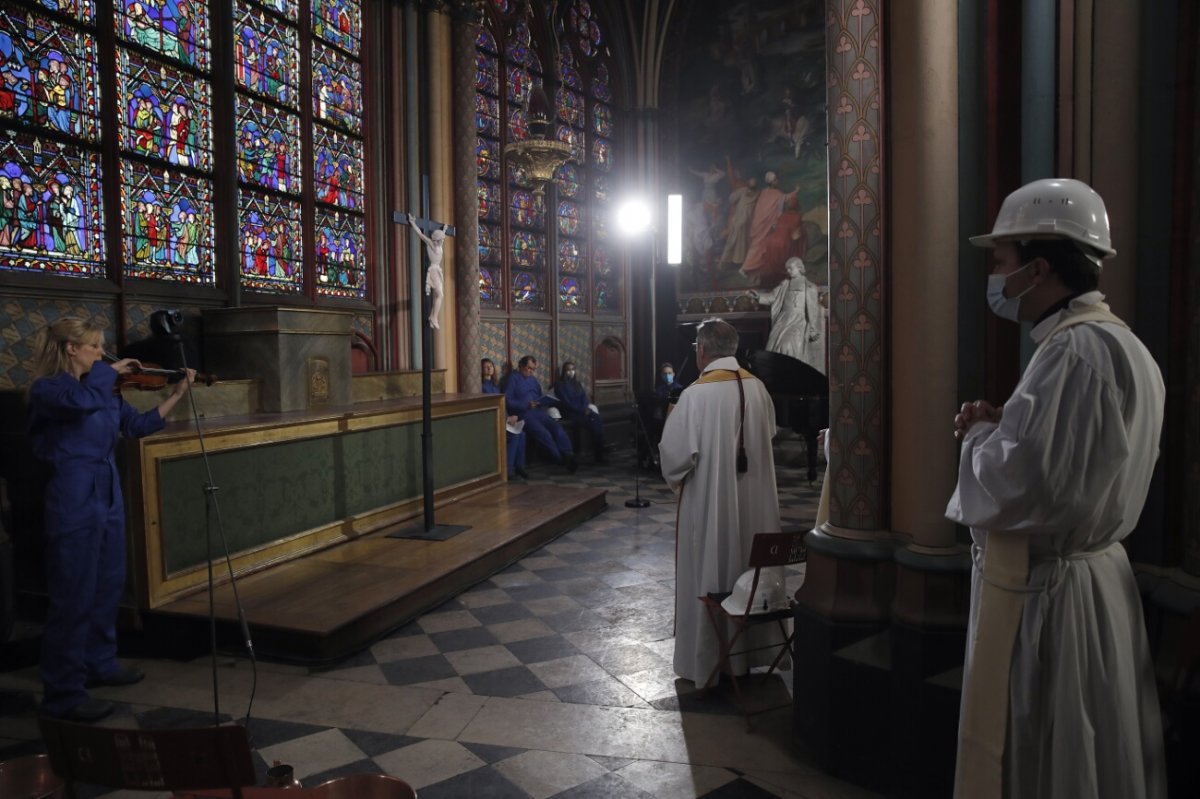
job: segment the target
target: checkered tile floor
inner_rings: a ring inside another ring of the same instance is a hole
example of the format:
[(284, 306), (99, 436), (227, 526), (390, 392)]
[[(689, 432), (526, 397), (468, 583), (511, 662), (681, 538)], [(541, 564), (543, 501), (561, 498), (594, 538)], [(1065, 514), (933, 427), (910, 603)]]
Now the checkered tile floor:
[[(248, 725), (260, 776), (273, 761), (288, 762), (306, 787), (351, 773), (389, 773), (411, 782), (423, 799), (447, 797), (500, 797), (518, 799), (606, 797), (860, 797), (868, 794), (821, 774), (791, 740), (791, 708), (785, 707), (758, 715), (753, 733), (747, 733), (727, 685), (703, 697), (671, 673), (675, 510), (673, 496), (658, 475), (643, 473), (636, 487), (632, 453), (616, 453), (608, 466), (582, 465), (573, 477), (546, 463), (530, 468), (531, 480), (607, 489), (608, 510), (351, 658), (321, 672), (290, 665), (259, 663), (254, 714)], [(186, 663), (150, 658), (137, 661), (149, 677), (137, 686), (96, 692), (120, 704), (109, 725), (148, 727), (192, 726), (212, 723), (211, 668), (208, 658)], [(36, 731), (37, 669), (26, 667), (0, 673), (0, 760), (43, 750)], [(777, 468), (784, 528), (811, 526), (820, 488), (804, 478), (802, 443), (777, 444)], [(222, 710), (244, 715), (252, 671), (246, 659), (221, 657)], [(766, 708), (790, 702), (791, 671), (749, 685), (750, 700)], [(652, 503), (645, 510), (624, 507), (636, 491)], [(803, 579), (802, 567), (788, 575), (793, 591)], [(105, 796), (100, 789), (84, 790), (83, 797)]]

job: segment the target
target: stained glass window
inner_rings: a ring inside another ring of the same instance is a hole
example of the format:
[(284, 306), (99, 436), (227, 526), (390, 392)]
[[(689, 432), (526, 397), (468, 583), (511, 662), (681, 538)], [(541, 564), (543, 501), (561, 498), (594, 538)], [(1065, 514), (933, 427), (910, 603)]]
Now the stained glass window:
[(542, 269), (545, 264), (545, 235), (522, 231), (512, 234), (512, 250), (511, 255), (514, 265), (528, 269)]
[(320, 293), (331, 296), (359, 298), (363, 296), (365, 273), (365, 258), (363, 228), (359, 217), (319, 208), (316, 218), (316, 233), (315, 276)]
[(286, 112), (267, 104), (239, 94), (236, 99), (237, 129), (238, 175), (242, 181), (279, 191), (297, 193), (305, 178), (301, 158), (300, 119), (298, 115)]
[(544, 225), (545, 214), (544, 203), (535, 199), (534, 195), (530, 192), (522, 190), (515, 190), (511, 193), (510, 224), (528, 227), (539, 227)]
[(357, 134), (361, 134), (363, 113), (362, 96), (361, 68), (358, 63), (336, 53), (333, 49), (314, 42), (312, 72), (314, 113), (317, 120), (337, 125)]
[(600, 136), (611, 136), (613, 132), (611, 107), (600, 104), (596, 104), (593, 108), (593, 124), (592, 129), (594, 133)]
[(499, 277), (499, 270), (481, 266), (480, 273), (480, 301), (482, 307), (497, 309), (503, 308), (503, 300), (500, 294), (502, 289)]
[(311, 0), (312, 16), (312, 33), (330, 43), (338, 46), (353, 56), (358, 56), (361, 38), (361, 15), (359, 3), (354, 0)]
[(261, 12), (245, 1), (238, 3), (235, 8), (234, 73), (239, 87), (293, 108), (297, 107), (299, 95), (299, 65), (298, 32), (293, 26)]
[(204, 70), (209, 68), (211, 48), (209, 34), (208, 3), (184, 0), (173, 0), (159, 4), (145, 0), (117, 0), (115, 18), (116, 34), (125, 41), (141, 45), (159, 54), (173, 58), (185, 64)]
[(500, 174), (500, 159), (499, 154), (496, 150), (495, 142), (481, 137), (477, 141), (477, 160), (478, 174), (480, 178), (498, 179)]
[(559, 230), (562, 234), (570, 236), (577, 235), (580, 231), (580, 226), (581, 214), (579, 206), (572, 202), (564, 201), (559, 203), (558, 210), (558, 216)]
[(126, 276), (185, 283), (214, 284), (214, 235), (212, 189), (211, 182), (185, 173), (172, 173), (166, 169), (146, 166), (133, 160), (122, 163), (121, 202), (124, 225), (123, 252)]
[(486, 92), (492, 95), (499, 93), (497, 58), (494, 56), (479, 52), (476, 57), (476, 92)]
[(483, 135), (499, 137), (499, 99), (476, 94), (476, 123), (478, 132)]
[(243, 189), (239, 194), (239, 215), (240, 265), (243, 287), (273, 292), (299, 293), (303, 288), (303, 263), (299, 243), (301, 239), (301, 203)]
[(559, 282), (559, 299), (562, 309), (570, 311), (587, 311), (585, 299), (584, 287), (576, 277), (567, 276), (562, 278)]
[(545, 310), (544, 292), (539, 277), (527, 272), (521, 271), (513, 275), (512, 304), (515, 309), (528, 310)]
[(479, 240), (480, 262), (488, 264), (502, 264), (501, 239), (501, 232), (499, 227), (491, 225), (481, 225), (479, 231)]
[(577, 273), (585, 270), (585, 263), (579, 242), (571, 239), (564, 239), (559, 246), (559, 267), (561, 272), (568, 273)]
[(360, 140), (319, 125), (314, 132), (314, 180), (317, 202), (340, 206), (345, 209), (362, 209), (363, 198), (362, 189), (362, 165), (363, 161), (362, 144)]
[(500, 185), (481, 180), (478, 183), (479, 214), (480, 220), (493, 221), (500, 221)]
[(123, 148), (136, 154), (159, 159), (168, 163), (209, 171), (212, 167), (212, 115), (209, 83), (198, 81), (189, 73), (122, 48), (118, 52), (118, 74)]
[(574, 198), (578, 195), (580, 187), (579, 176), (579, 172), (575, 166), (569, 163), (565, 163), (558, 171), (558, 183), (561, 195), (570, 198)]

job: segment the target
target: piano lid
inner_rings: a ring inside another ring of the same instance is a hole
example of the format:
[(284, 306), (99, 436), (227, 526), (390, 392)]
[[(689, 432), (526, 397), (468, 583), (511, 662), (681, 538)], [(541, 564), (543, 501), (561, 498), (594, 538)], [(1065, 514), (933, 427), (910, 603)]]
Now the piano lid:
[(766, 350), (745, 350), (738, 353), (738, 358), (747, 370), (763, 381), (771, 395), (786, 395), (817, 396), (827, 394), (829, 389), (828, 378), (809, 365), (793, 357)]

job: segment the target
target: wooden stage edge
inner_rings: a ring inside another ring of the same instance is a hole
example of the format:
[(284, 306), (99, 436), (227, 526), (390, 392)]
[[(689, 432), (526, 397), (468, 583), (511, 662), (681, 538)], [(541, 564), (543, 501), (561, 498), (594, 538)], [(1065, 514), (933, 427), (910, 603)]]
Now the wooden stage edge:
[[(469, 495), (437, 509), (435, 521), (438, 525), (466, 525), (470, 528), (445, 541), (387, 538), (388, 533), (421, 524), (421, 517), (238, 579), (237, 589), (258, 657), (320, 666), (343, 659), (501, 570), (605, 509), (606, 491), (545, 484), (509, 483)], [(209, 590), (205, 589), (155, 609), (142, 611), (146, 631), (167, 633), (173, 640), (209, 641)], [(226, 651), (245, 652), (232, 585), (217, 585), (214, 600), (219, 648)], [(222, 573), (226, 566), (219, 562), (213, 569)]]

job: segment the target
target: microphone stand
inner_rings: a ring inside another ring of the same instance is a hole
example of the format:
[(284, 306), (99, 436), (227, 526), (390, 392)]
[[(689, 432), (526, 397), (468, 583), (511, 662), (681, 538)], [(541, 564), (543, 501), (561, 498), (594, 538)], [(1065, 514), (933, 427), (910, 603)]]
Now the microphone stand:
[(641, 465), (637, 450), (637, 435), (640, 433), (647, 447), (647, 454), (651, 453), (651, 443), (642, 421), (638, 404), (635, 402), (633, 406), (635, 423), (635, 458), (638, 462), (635, 466), (635, 497), (625, 501), (625, 506), (631, 508), (645, 508), (650, 506), (650, 500), (640, 497), (640, 477)]

